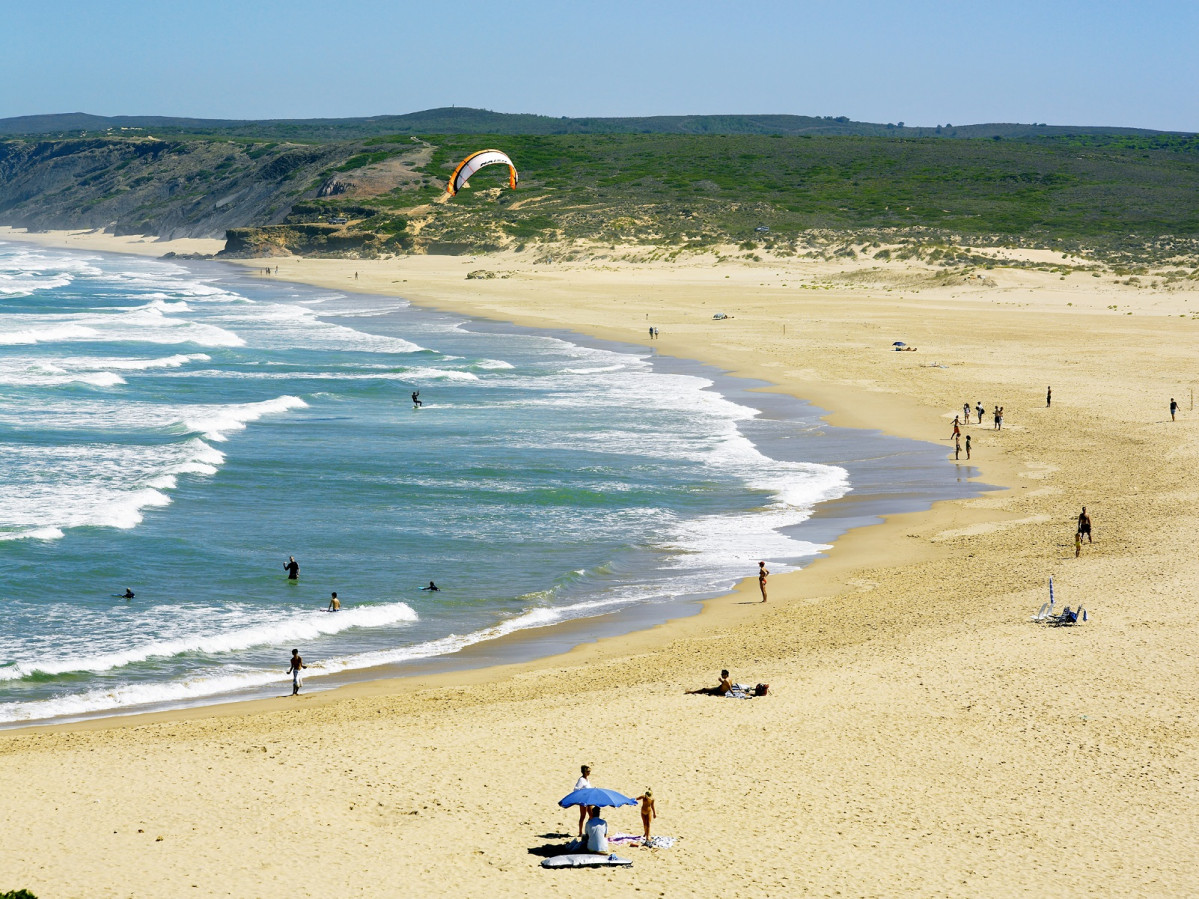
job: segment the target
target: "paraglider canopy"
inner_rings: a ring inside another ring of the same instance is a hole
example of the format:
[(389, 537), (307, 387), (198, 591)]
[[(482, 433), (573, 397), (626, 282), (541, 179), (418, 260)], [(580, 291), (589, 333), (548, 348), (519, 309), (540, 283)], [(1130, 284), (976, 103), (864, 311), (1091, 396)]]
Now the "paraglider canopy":
[(452, 197), (463, 187), (473, 174), (483, 167), (496, 164), (506, 164), (509, 168), (509, 180), (510, 188), (515, 189), (519, 178), (516, 168), (508, 155), (501, 151), (493, 149), (486, 149), (470, 154), (458, 165), (450, 179), (446, 189)]

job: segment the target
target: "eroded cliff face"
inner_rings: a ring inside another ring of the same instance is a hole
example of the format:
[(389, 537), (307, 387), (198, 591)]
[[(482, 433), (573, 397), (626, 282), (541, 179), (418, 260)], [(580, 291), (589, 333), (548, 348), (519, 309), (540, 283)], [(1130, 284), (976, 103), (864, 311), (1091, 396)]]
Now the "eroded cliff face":
[(175, 141), (150, 138), (118, 138), (101, 137), (45, 141), (0, 141), (0, 224), (39, 230), (52, 229), (106, 228), (117, 234), (151, 234), (170, 239), (186, 237), (222, 238), (228, 229), (282, 222), (295, 200), (316, 195), (328, 167), (345, 157), (344, 146), (204, 140)]

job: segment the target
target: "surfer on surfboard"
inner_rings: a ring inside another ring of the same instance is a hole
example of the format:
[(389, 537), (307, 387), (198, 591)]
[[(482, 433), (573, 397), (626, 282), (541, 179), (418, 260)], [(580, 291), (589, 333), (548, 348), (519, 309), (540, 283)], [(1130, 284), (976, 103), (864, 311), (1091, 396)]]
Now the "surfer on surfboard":
[(414, 406), (414, 408), (422, 406), (423, 404), (419, 398), (420, 390), (412, 392), (411, 396)]

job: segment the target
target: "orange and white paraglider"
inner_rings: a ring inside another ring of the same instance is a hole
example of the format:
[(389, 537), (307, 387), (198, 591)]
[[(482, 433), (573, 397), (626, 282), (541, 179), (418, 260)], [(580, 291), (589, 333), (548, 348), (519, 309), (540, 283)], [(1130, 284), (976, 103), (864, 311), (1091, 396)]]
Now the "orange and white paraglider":
[(446, 189), (452, 197), (469, 181), (470, 177), (483, 167), (496, 164), (506, 164), (509, 168), (509, 182), (510, 188), (515, 189), (519, 176), (514, 164), (508, 155), (501, 151), (493, 149), (486, 149), (470, 154), (458, 165), (450, 179)]

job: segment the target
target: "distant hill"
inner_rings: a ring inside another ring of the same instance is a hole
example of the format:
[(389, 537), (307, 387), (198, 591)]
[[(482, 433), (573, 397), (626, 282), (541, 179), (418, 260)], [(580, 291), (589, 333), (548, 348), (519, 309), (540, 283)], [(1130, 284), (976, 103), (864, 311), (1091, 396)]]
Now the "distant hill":
[(1118, 127), (1004, 123), (908, 127), (902, 122), (884, 124), (852, 121), (846, 117), (761, 114), (560, 118), (531, 114), (514, 114), (462, 107), (449, 107), (398, 115), (335, 119), (226, 120), (149, 116), (95, 116), (81, 112), (0, 119), (0, 135), (73, 137), (87, 135), (146, 132), (158, 137), (202, 136), (235, 137), (313, 142), (352, 140), (387, 135), (494, 134), (501, 135), (643, 134), (826, 136), (917, 137), (1030, 139), (1068, 135), (1081, 136), (1152, 136), (1171, 132)]

